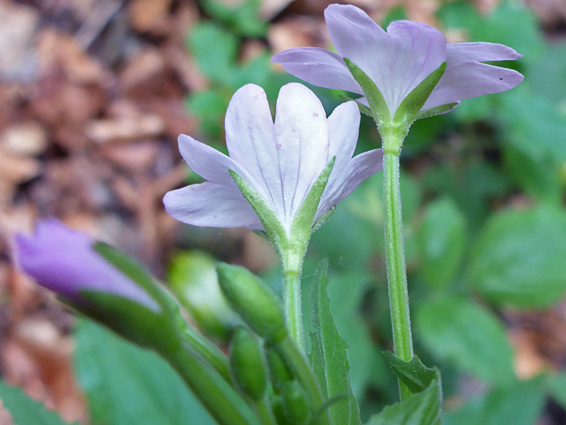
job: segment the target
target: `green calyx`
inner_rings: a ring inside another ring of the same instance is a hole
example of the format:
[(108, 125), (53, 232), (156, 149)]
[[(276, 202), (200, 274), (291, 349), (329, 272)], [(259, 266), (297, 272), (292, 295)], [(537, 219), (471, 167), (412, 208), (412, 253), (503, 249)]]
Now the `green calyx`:
[(235, 172), (231, 170), (229, 171), (231, 175), (244, 197), (252, 207), (256, 213), (262, 224), (268, 237), (278, 252), (281, 253), (297, 247), (302, 247), (306, 245), (313, 231), (319, 227), (317, 223), (314, 222), (320, 201), (327, 184), (335, 162), (335, 156), (323, 170), (310, 189), (301, 206), (294, 217), (290, 228), (287, 228), (281, 220), (267, 203), (254, 189), (249, 183)]
[(256, 337), (244, 327), (240, 326), (235, 330), (230, 347), (230, 364), (233, 380), (242, 394), (254, 400), (260, 400), (264, 397), (267, 387), (267, 375), (263, 359), (262, 351), (259, 343)]
[(287, 334), (284, 315), (278, 298), (263, 281), (245, 268), (222, 263), (217, 266), (220, 288), (231, 306), (240, 316), (253, 332), (268, 341), (278, 342), (286, 338)]
[(411, 124), (416, 120), (419, 113), (432, 92), (437, 85), (446, 70), (446, 62), (443, 62), (440, 66), (427, 77), (414, 89), (407, 95), (401, 104), (397, 109), (393, 118), (393, 123), (405, 125), (408, 129)]
[(354, 78), (361, 87), (368, 102), (372, 117), (373, 117), (379, 128), (382, 123), (387, 123), (391, 121), (391, 114), (383, 96), (371, 78), (360, 68), (348, 58), (344, 58), (344, 60)]
[(390, 111), (379, 89), (371, 78), (361, 69), (349, 59), (343, 58), (353, 76), (360, 86), (369, 105), (369, 109), (361, 104), (360, 108), (362, 112), (371, 116), (375, 121), (383, 141), (384, 153), (399, 154), (402, 147), (402, 143), (412, 123), (418, 119), (426, 118), (447, 112), (458, 104), (443, 105), (421, 113), (421, 109), (440, 80), (446, 69), (446, 62), (443, 63), (408, 94), (392, 116)]

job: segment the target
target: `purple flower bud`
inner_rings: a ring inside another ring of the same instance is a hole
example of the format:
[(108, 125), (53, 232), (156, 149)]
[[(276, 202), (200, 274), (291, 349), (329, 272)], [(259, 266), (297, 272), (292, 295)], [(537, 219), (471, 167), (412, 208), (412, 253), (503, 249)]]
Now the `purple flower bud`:
[[(343, 58), (347, 58), (371, 78), (381, 93), (392, 117), (407, 95), (444, 62), (446, 62), (446, 71), (424, 105), (422, 111), (476, 97), (505, 91), (514, 88), (523, 80), (523, 76), (516, 71), (482, 63), (487, 62), (515, 60), (523, 57), (511, 48), (500, 44), (480, 42), (476, 43), (447, 43), (442, 33), (433, 27), (422, 23), (409, 21), (394, 21), (384, 30), (363, 11), (352, 5), (331, 4), (324, 12), (329, 34), (338, 54), (319, 48), (299, 48), (286, 50), (275, 55), (271, 61), (282, 65), (287, 72), (312, 84), (328, 88), (344, 90), (363, 95), (363, 91), (351, 74)], [(367, 102), (363, 98), (358, 100), (367, 106)]]
[(125, 298), (143, 305), (154, 311), (159, 311), (160, 307), (144, 290), (101, 256), (93, 247), (94, 242), (90, 237), (83, 233), (71, 230), (55, 219), (39, 220), (36, 226), (35, 234), (31, 236), (16, 235), (17, 256), (22, 269), (31, 276), (42, 286), (75, 302), (83, 302), (87, 299), (80, 291), (106, 292)]

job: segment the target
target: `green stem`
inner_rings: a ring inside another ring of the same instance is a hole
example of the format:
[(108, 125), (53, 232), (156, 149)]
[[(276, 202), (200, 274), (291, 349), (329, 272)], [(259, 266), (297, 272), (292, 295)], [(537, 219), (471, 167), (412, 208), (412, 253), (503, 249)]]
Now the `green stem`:
[[(383, 198), (386, 258), (390, 308), (395, 353), (397, 357), (404, 361), (410, 361), (413, 357), (413, 350), (405, 259), (403, 237), (401, 201), (399, 182), (399, 157), (400, 149), (387, 149), (388, 143), (384, 139), (384, 194)], [(402, 401), (412, 394), (409, 389), (399, 380), (400, 396)]]
[[(288, 366), (292, 371), (293, 375), (302, 386), (306, 392), (316, 411), (322, 407), (324, 403), (323, 393), (304, 355), (290, 338), (287, 338), (280, 342), (276, 343), (276, 348)], [(328, 408), (321, 413), (316, 422), (319, 425), (330, 425), (330, 420)]]
[(161, 355), (169, 362), (208, 411), (220, 425), (250, 425), (251, 423), (248, 419), (251, 413), (243, 401), (238, 395), (218, 373), (198, 358), (186, 344), (179, 344), (178, 347), (169, 349)]
[(232, 378), (229, 370), (228, 359), (224, 353), (216, 346), (190, 326), (185, 325), (182, 334), (181, 334), (186, 347), (190, 347), (191, 350), (209, 364), (221, 375), (224, 380), (230, 384), (232, 384)]
[(296, 345), (304, 352), (304, 335), (302, 319), (301, 280), (302, 265), (305, 249), (299, 247), (280, 250), (282, 258), (283, 280), (283, 297), (286, 322), (289, 333)]
[(260, 421), (261, 425), (277, 425), (277, 423), (274, 416), (269, 402), (265, 396), (263, 399), (259, 400), (253, 402), (253, 407), (255, 412)]

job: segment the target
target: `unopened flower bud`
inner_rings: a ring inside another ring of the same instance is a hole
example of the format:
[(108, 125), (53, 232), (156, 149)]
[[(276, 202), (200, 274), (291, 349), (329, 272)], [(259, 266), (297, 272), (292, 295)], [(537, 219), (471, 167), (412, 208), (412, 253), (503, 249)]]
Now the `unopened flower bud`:
[(279, 299), (267, 286), (262, 280), (246, 269), (242, 267), (230, 265), (224, 263), (217, 266), (220, 286), (230, 305), (241, 317), (248, 326), (258, 335), (268, 341), (278, 342), (286, 338), (287, 334), (283, 312)]
[(240, 391), (245, 395), (255, 400), (259, 400), (263, 398), (267, 387), (267, 375), (260, 346), (256, 337), (244, 327), (237, 327), (234, 333), (230, 348), (230, 365), (233, 378)]
[(135, 281), (105, 259), (95, 248), (95, 242), (86, 234), (69, 229), (58, 221), (54, 220), (42, 220), (37, 223), (35, 234), (31, 236), (16, 235), (16, 243), (18, 260), (23, 270), (35, 279), (39, 284), (71, 301), (79, 303), (88, 303), (88, 297), (87, 292), (111, 294), (136, 303), (154, 312), (159, 312), (160, 307), (149, 293)]
[(300, 425), (308, 423), (310, 416), (310, 408), (308, 398), (302, 386), (296, 381), (292, 381), (285, 384), (282, 389), (281, 394), (282, 409), (286, 418), (293, 424)]
[(265, 344), (265, 355), (268, 367), (269, 374), (271, 382), (276, 393), (280, 392), (285, 384), (293, 380), (293, 377), (283, 359), (277, 350), (269, 344)]

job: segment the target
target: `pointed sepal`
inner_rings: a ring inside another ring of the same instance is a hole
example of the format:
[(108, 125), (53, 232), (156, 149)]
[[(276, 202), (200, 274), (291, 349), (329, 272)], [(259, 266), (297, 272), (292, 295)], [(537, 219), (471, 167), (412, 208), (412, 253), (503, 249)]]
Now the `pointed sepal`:
[(383, 96), (378, 88), (371, 78), (353, 62), (347, 58), (344, 58), (344, 60), (354, 78), (361, 87), (368, 102), (370, 111), (372, 112), (371, 116), (373, 117), (377, 124), (386, 123), (391, 121), (391, 114)]
[(418, 114), (443, 75), (446, 69), (446, 62), (443, 62), (440, 66), (427, 77), (414, 89), (408, 94), (397, 109), (393, 118), (393, 122), (397, 125), (402, 125), (408, 128), (412, 122), (414, 122)]
[(450, 112), (459, 106), (460, 102), (456, 102), (438, 106), (434, 108), (419, 112), (414, 120), (424, 119), (433, 117), (445, 114)]
[(300, 241), (305, 243), (309, 239), (315, 225), (314, 221), (322, 195), (327, 184), (336, 159), (334, 156), (327, 166), (323, 170), (309, 191), (301, 207), (298, 211), (291, 227), (289, 238), (289, 242)]
[(286, 239), (286, 232), (282, 224), (275, 213), (258, 193), (254, 189), (248, 182), (231, 169), (229, 171), (231, 175), (246, 201), (249, 203), (256, 213), (262, 224), (269, 238), (276, 248), (279, 246), (282, 241)]

